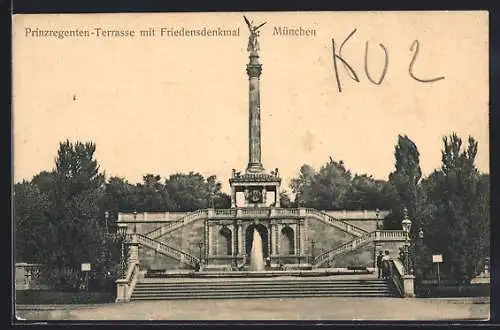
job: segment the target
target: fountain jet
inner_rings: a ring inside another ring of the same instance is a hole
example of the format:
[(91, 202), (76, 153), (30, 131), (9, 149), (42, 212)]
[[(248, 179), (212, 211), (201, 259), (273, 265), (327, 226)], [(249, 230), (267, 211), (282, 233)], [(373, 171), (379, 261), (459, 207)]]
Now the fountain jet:
[(261, 237), (259, 233), (256, 229), (254, 229), (252, 245), (250, 259), (250, 270), (253, 271), (260, 271), (265, 270), (265, 266), (263, 256), (262, 245), (262, 241)]

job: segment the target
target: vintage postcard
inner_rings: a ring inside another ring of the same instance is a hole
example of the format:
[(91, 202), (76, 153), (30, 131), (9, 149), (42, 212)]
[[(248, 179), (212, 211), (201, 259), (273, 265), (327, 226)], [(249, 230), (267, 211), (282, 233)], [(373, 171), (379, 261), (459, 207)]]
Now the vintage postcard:
[(13, 16), (13, 222), (15, 233), (15, 309), (18, 320), (366, 320), (488, 320), (490, 307), (490, 220), (488, 16), (487, 11), (337, 12), (300, 12), (148, 13), (98, 14), (22, 14)]

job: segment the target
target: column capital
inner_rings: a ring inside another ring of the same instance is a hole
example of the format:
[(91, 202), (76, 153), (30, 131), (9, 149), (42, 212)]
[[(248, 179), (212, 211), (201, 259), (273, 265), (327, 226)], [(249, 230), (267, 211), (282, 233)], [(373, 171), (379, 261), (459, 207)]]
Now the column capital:
[(256, 63), (249, 63), (246, 68), (247, 76), (248, 74), (249, 78), (259, 78), (262, 72), (262, 64)]

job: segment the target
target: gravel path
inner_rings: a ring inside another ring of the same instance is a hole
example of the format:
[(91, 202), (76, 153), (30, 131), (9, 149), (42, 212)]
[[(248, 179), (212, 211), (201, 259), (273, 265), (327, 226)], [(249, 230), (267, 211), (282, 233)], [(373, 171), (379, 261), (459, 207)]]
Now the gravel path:
[(23, 307), (19, 306), (17, 315), (28, 320), (182, 320), (360, 320), (444, 320), (489, 319), (490, 307), (489, 301), (469, 299), (426, 299), (331, 297), (315, 298), (259, 299), (217, 300), (142, 301), (121, 304), (114, 304), (85, 307), (80, 306), (51, 309), (28, 310)]

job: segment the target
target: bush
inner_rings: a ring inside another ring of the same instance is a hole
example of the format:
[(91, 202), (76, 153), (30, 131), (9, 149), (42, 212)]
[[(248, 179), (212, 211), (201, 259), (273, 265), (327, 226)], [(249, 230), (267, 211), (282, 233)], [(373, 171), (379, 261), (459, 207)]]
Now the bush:
[(89, 304), (110, 303), (115, 301), (115, 294), (107, 292), (67, 292), (44, 290), (17, 290), (15, 300), (16, 304), (24, 304), (28, 305), (37, 304)]
[(469, 297), (486, 297), (491, 296), (491, 288), (490, 284), (477, 284), (454, 286), (441, 286), (424, 284), (422, 285), (417, 285), (415, 288), (415, 293), (417, 297), (430, 298), (436, 298)]

